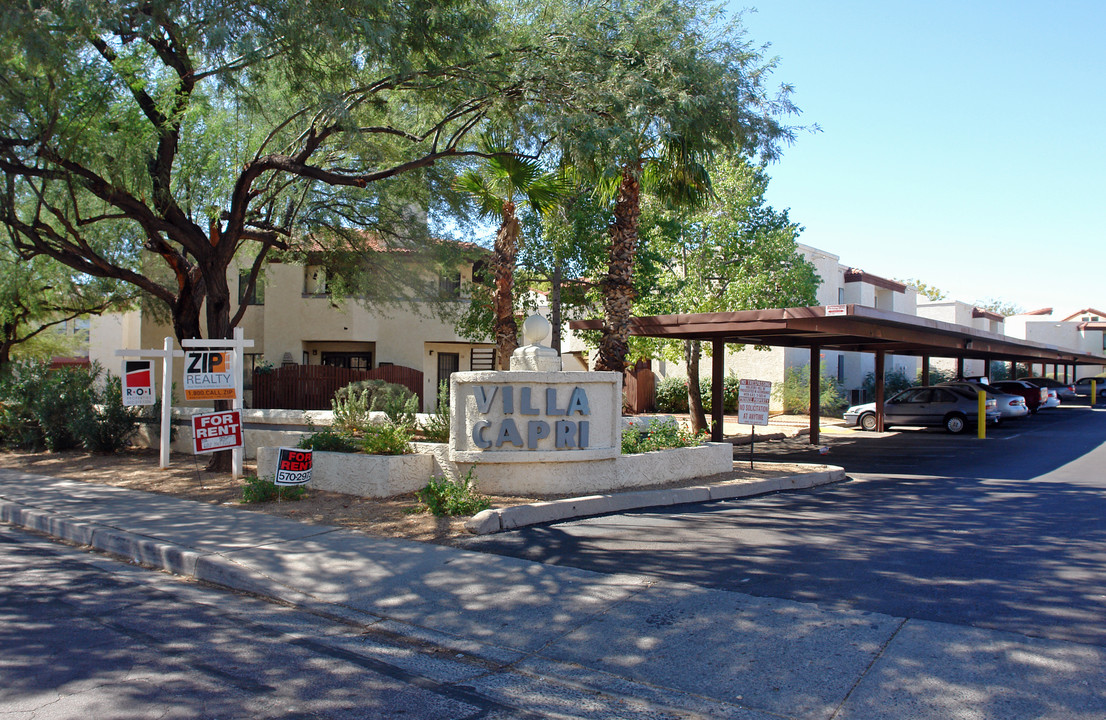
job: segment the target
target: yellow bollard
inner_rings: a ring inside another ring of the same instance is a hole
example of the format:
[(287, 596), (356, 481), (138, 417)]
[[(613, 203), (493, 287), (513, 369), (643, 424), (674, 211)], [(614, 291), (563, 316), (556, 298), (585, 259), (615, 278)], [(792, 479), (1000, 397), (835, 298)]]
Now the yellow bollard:
[(986, 391), (980, 389), (977, 396), (978, 400), (977, 436), (980, 439), (986, 439)]
[(1092, 379), (1090, 385), (1090, 406), (1093, 407), (1096, 403), (1097, 396), (1096, 394), (1097, 392), (1096, 381)]

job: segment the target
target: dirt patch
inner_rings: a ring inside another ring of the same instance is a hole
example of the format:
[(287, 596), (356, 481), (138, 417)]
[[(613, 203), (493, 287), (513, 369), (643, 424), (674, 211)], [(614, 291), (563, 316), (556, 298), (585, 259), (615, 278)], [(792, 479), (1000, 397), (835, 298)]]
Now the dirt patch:
[[(160, 470), (158, 450), (133, 449), (113, 455), (102, 455), (76, 451), (49, 453), (0, 452), (0, 468), (140, 490), (286, 517), (306, 522), (346, 528), (376, 536), (402, 538), (452, 545), (456, 538), (469, 535), (463, 528), (464, 518), (445, 518), (418, 511), (419, 504), (413, 493), (386, 499), (372, 499), (310, 489), (307, 497), (299, 501), (241, 504), (242, 480), (234, 481), (230, 475), (203, 472), (204, 458), (173, 454), (168, 469)], [(714, 477), (650, 486), (654, 488), (667, 488), (726, 482), (737, 482), (797, 473), (810, 469), (790, 464), (762, 462), (753, 469), (746, 468)], [(496, 509), (564, 496), (524, 497), (488, 496)], [(246, 473), (255, 469), (247, 464)]]

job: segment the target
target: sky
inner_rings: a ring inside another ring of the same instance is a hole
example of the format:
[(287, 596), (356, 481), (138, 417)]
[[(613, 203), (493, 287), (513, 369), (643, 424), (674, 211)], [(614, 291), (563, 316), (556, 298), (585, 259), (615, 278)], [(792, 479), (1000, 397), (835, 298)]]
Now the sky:
[(746, 9), (744, 23), (751, 41), (770, 44), (767, 53), (779, 59), (771, 84), (789, 83), (802, 114), (785, 119), (788, 125), (819, 126), (821, 131), (798, 130), (797, 139), (769, 169), (768, 202), (805, 227), (799, 242), (839, 255), (841, 263), (884, 277), (920, 280), (968, 303), (998, 300), (1028, 309), (1106, 307), (1106, 136), (1106, 0), (1036, 2), (984, 0), (759, 0), (759, 4), (733, 4), (732, 10)]

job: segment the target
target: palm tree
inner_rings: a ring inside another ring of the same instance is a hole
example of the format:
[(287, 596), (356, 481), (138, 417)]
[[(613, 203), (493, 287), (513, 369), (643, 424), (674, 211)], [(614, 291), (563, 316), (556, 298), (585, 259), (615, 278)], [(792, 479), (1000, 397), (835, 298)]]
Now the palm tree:
[(710, 195), (709, 175), (700, 160), (708, 156), (708, 147), (696, 148), (681, 140), (673, 140), (654, 147), (643, 147), (633, 159), (623, 164), (618, 179), (608, 180), (607, 187), (614, 200), (614, 218), (608, 229), (610, 239), (607, 274), (601, 282), (604, 301), (604, 325), (595, 369), (624, 373), (628, 351), (629, 324), (634, 300), (633, 271), (637, 245), (642, 192), (647, 189), (660, 201), (678, 206), (689, 207), (700, 203)]
[(455, 181), (456, 188), (471, 195), (476, 200), (481, 216), (499, 218), (500, 222), (494, 245), (495, 290), (493, 296), (494, 325), (493, 334), (496, 344), (497, 365), (500, 370), (508, 369), (510, 356), (517, 346), (517, 327), (513, 306), (513, 284), (520, 229), (517, 207), (518, 202), (526, 203), (537, 213), (543, 213), (553, 206), (565, 192), (566, 184), (558, 174), (544, 172), (536, 160), (518, 155), (503, 137), (494, 134), (481, 138), (479, 150), (486, 155), (481, 167), (462, 174)]

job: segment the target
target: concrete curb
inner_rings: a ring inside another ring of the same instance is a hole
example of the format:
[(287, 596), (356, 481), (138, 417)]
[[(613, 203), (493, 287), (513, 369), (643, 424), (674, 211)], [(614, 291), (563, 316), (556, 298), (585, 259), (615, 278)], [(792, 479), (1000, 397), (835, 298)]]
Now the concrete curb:
[(465, 523), (465, 528), (473, 534), (482, 535), (533, 525), (584, 517), (595, 516), (651, 507), (665, 507), (675, 505), (747, 497), (775, 492), (803, 489), (845, 480), (845, 470), (840, 466), (820, 465), (824, 470), (740, 483), (686, 487), (682, 488), (613, 493), (570, 498), (481, 511)]
[(97, 549), (139, 564), (182, 576), (309, 607), (318, 605), (324, 607), (317, 599), (250, 570), (216, 553), (198, 551), (107, 526), (77, 520), (10, 501), (0, 499), (0, 522), (46, 534), (56, 538)]

